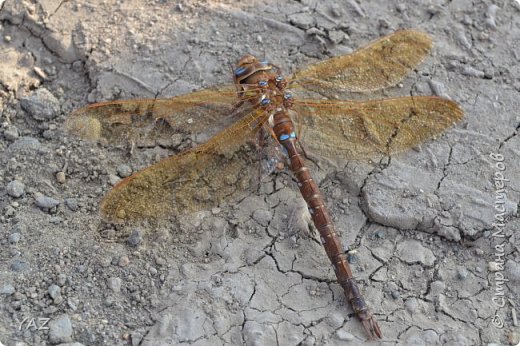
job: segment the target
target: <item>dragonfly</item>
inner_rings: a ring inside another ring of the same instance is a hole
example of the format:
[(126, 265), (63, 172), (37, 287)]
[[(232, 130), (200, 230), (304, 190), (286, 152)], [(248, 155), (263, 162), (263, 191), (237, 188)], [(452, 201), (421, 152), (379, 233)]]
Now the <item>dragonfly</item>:
[[(432, 47), (432, 40), (428, 34), (412, 30), (401, 30), (381, 38), (350, 54), (334, 57), (314, 63), (286, 77), (278, 66), (250, 55), (243, 56), (233, 69), (233, 83), (165, 99), (144, 99), (100, 102), (74, 111), (65, 121), (65, 128), (72, 134), (88, 140), (114, 145), (182, 147), (178, 140), (179, 134), (188, 141), (187, 148), (131, 175), (112, 187), (100, 204), (100, 214), (104, 220), (115, 223), (162, 219), (208, 209), (239, 197), (259, 184), (254, 179), (262, 162), (270, 152), (272, 162), (285, 161), (292, 172), (335, 272), (337, 280), (370, 339), (382, 338), (382, 332), (373, 313), (362, 296), (346, 257), (346, 253), (323, 196), (306, 163), (307, 153), (334, 159), (372, 160), (404, 151), (437, 136), (462, 119), (463, 111), (456, 102), (435, 96), (411, 96), (358, 101), (338, 99), (338, 94), (372, 92), (396, 85), (425, 59)], [(320, 98), (297, 98), (294, 92), (314, 93)]]

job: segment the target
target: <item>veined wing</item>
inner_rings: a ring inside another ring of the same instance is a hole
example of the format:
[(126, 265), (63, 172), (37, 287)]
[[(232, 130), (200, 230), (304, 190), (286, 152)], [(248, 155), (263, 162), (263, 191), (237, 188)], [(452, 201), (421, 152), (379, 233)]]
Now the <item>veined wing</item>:
[(425, 140), (437, 136), (453, 124), (462, 119), (463, 112), (456, 102), (441, 98), (430, 96), (414, 96), (397, 98), (373, 100), (364, 102), (348, 101), (316, 100), (298, 100), (292, 108), (299, 114), (298, 118), (302, 125), (303, 133), (299, 134), (303, 144), (310, 152), (334, 159), (362, 159), (366, 160), (376, 157), (396, 153), (419, 144)]
[(152, 146), (158, 143), (168, 143), (174, 134), (179, 133), (192, 134), (213, 128), (215, 124), (221, 123), (235, 111), (234, 106), (238, 101), (235, 86), (226, 86), (221, 88), (206, 89), (183, 95), (166, 99), (143, 99), (103, 102), (90, 105), (75, 111), (68, 117), (65, 123), (65, 127), (70, 133), (88, 140), (101, 142), (115, 145), (124, 144), (134, 144), (148, 146)]
[(254, 171), (259, 168), (255, 163), (256, 155), (250, 151), (246, 142), (253, 137), (267, 119), (267, 115), (261, 110), (245, 113), (242, 118), (231, 126), (222, 131), (205, 143), (178, 155), (167, 158), (122, 180), (110, 190), (101, 203), (101, 214), (104, 219), (111, 222), (134, 221), (141, 219), (154, 219), (171, 215), (176, 215), (210, 208), (225, 200), (241, 195), (251, 184), (250, 178), (255, 176)]
[(432, 46), (432, 40), (427, 34), (410, 30), (402, 30), (381, 38), (351, 54), (331, 58), (311, 65), (293, 75), (293, 82), (296, 87), (300, 86), (306, 89), (315, 91), (330, 98), (334, 97), (338, 92), (358, 92), (373, 91), (396, 85), (408, 72), (416, 67), (425, 57), (429, 52)]

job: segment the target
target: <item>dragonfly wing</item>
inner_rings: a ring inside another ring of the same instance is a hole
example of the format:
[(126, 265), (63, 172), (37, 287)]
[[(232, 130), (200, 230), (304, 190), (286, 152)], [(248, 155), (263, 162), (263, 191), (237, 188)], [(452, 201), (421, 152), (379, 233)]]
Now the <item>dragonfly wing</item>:
[(416, 67), (425, 57), (429, 52), (432, 46), (432, 40), (427, 34), (409, 30), (402, 30), (381, 38), (365, 47), (351, 54), (331, 58), (314, 64), (294, 74), (294, 85), (317, 92), (332, 99), (338, 92), (358, 92), (373, 91), (396, 85), (408, 72)]
[(68, 132), (88, 140), (116, 145), (125, 144), (134, 144), (146, 146), (151, 146), (171, 140), (172, 136), (179, 133), (190, 134), (201, 133), (215, 124), (226, 125), (222, 120), (235, 111), (234, 106), (238, 100), (234, 85), (212, 89), (207, 89), (167, 99), (149, 99), (114, 101), (98, 103), (74, 111), (66, 120), (65, 127)]
[(396, 153), (417, 145), (425, 140), (436, 136), (463, 117), (463, 111), (455, 102), (442, 98), (430, 96), (417, 96), (375, 100), (363, 102), (350, 101), (312, 100), (300, 100), (295, 103), (293, 108), (299, 115), (303, 131), (299, 136), (306, 148), (312, 153), (331, 158), (344, 159), (368, 159)]
[(207, 209), (219, 204), (223, 200), (242, 195), (250, 186), (254, 171), (258, 168), (255, 153), (250, 150), (247, 141), (253, 138), (266, 119), (263, 111), (254, 111), (245, 115), (232, 126), (222, 131), (205, 143), (178, 155), (167, 158), (126, 178), (113, 187), (104, 198), (100, 207), (102, 216), (105, 220), (113, 222), (134, 221), (141, 219), (154, 219)]

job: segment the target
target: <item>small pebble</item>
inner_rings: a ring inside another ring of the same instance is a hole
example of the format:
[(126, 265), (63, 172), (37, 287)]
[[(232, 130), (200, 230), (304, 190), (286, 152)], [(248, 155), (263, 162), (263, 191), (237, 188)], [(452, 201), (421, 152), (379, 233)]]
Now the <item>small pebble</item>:
[(143, 232), (139, 229), (134, 229), (130, 235), (127, 240), (127, 243), (131, 246), (135, 247), (142, 243), (142, 236), (141, 234)]
[(65, 174), (63, 171), (60, 171), (56, 173), (56, 179), (58, 183), (63, 184), (64, 184), (66, 179)]
[(77, 211), (78, 209), (78, 203), (76, 199), (72, 198), (66, 198), (65, 201), (65, 205), (72, 211)]
[(70, 297), (67, 301), (67, 303), (68, 307), (69, 307), (74, 311), (76, 311), (78, 307), (78, 305), (77, 301), (71, 298)]
[(71, 321), (67, 314), (63, 314), (54, 319), (51, 320), (48, 325), (49, 327), (49, 341), (51, 344), (55, 344), (72, 342), (72, 335), (73, 331)]
[(155, 260), (156, 264), (160, 266), (164, 266), (166, 263), (166, 262), (163, 258), (159, 257), (156, 257)]
[(7, 206), (5, 209), (4, 214), (7, 217), (12, 217), (15, 213), (15, 209), (11, 206)]
[(121, 286), (121, 279), (117, 277), (111, 277), (107, 279), (107, 284), (108, 288), (117, 293), (120, 292)]
[(48, 288), (48, 292), (51, 297), (54, 300), (60, 296), (61, 296), (61, 288), (58, 286), (54, 284), (53, 284)]
[(36, 74), (37, 75), (42, 79), (47, 79), (47, 74), (40, 68), (36, 66), (34, 67), (33, 68), (33, 69)]
[(468, 271), (464, 268), (458, 268), (456, 273), (457, 279), (462, 280), (466, 279), (468, 275)]
[(118, 264), (121, 267), (126, 267), (130, 262), (129, 258), (125, 255), (124, 255), (120, 257)]
[(10, 266), (11, 270), (15, 271), (16, 272), (20, 272), (25, 270), (29, 268), (29, 263), (24, 260), (16, 259), (12, 261)]
[(384, 239), (386, 234), (384, 230), (378, 230), (375, 234), (376, 238), (383, 239)]
[(10, 243), (15, 244), (19, 242), (21, 238), (21, 234), (16, 232), (15, 233), (11, 233), (8, 238), (8, 239)]
[(496, 13), (499, 8), (497, 5), (493, 4), (488, 6), (486, 14), (486, 19), (485, 21), (488, 26), (489, 27), (495, 29), (496, 29), (497, 26), (496, 21)]
[(59, 274), (57, 278), (57, 282), (59, 286), (63, 286), (65, 285), (67, 280), (67, 276), (65, 274), (61, 273), (62, 274)]
[(413, 313), (417, 311), (418, 306), (418, 302), (416, 298), (410, 298), (406, 300), (404, 304), (405, 307), (408, 312)]
[(119, 176), (119, 177), (124, 178), (129, 176), (132, 174), (132, 170), (131, 167), (125, 164), (121, 164), (116, 169)]
[(18, 139), (19, 137), (19, 133), (18, 129), (14, 126), (8, 126), (4, 131), (4, 137), (8, 140), (12, 141)]
[(13, 285), (9, 284), (4, 284), (1, 290), (0, 291), (1, 294), (10, 295), (14, 294), (15, 293), (15, 289)]
[(46, 209), (51, 209), (55, 207), (61, 203), (57, 200), (53, 198), (46, 196), (38, 196), (36, 199), (36, 204), (39, 208)]
[(27, 96), (22, 98), (20, 102), (21, 107), (37, 120), (49, 120), (55, 118), (60, 112), (60, 107), (59, 102), (54, 96), (51, 92), (44, 88), (40, 88)]
[(7, 184), (6, 190), (8, 195), (12, 197), (17, 198), (21, 197), (24, 194), (25, 190), (25, 185), (17, 180), (14, 180)]
[(336, 332), (336, 335), (339, 340), (346, 341), (352, 341), (356, 338), (352, 334), (342, 329), (341, 329)]
[(508, 332), (507, 338), (510, 345), (519, 345), (520, 343), (520, 335), (516, 330), (512, 330)]
[(313, 15), (309, 13), (297, 13), (293, 14), (290, 14), (288, 18), (290, 23), (295, 26), (301, 29), (306, 30), (310, 28), (315, 25), (315, 19)]
[(402, 13), (406, 12), (407, 8), (405, 4), (404, 3), (400, 3), (396, 5), (396, 10), (401, 13)]
[(334, 17), (338, 18), (342, 16), (343, 14), (341, 10), (341, 7), (337, 4), (333, 4), (331, 8), (331, 13)]
[(112, 174), (109, 174), (108, 177), (109, 181), (112, 186), (116, 185), (121, 179), (121, 178), (116, 175)]
[(481, 71), (474, 68), (470, 66), (467, 66), (463, 69), (462, 74), (465, 75), (478, 78), (484, 78), (485, 74), (484, 71)]

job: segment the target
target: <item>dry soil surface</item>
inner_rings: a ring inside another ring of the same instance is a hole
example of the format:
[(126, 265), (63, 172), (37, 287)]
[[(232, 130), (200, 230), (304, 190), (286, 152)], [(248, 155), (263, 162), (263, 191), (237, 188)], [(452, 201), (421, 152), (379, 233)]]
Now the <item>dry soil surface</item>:
[(246, 52), (270, 59), (289, 73), (312, 62), (353, 51), (376, 38), (406, 27), (430, 33), (435, 43), (432, 53), (402, 84), (375, 97), (399, 95), (439, 95), (457, 101), (465, 111), (464, 119), (439, 137), (407, 152), (372, 164), (345, 160), (321, 164), (315, 173), (344, 241), (355, 276), (384, 333), (382, 344), (417, 345), (517, 345), (520, 339), (517, 315), (520, 293), (519, 217), (520, 181), (520, 4), (519, 0), (344, 1), (254, 1), (136, 1), (28, 1), (0, 1), (0, 344), (10, 345), (357, 345), (366, 343), (366, 335), (347, 304), (319, 241), (291, 175), (281, 170), (262, 182), (262, 191), (161, 226), (117, 226), (100, 221), (98, 203), (116, 181), (174, 152), (163, 147), (117, 148), (82, 141), (64, 132), (62, 124), (71, 110), (95, 102), (118, 99), (168, 97), (231, 81), (230, 65)]

